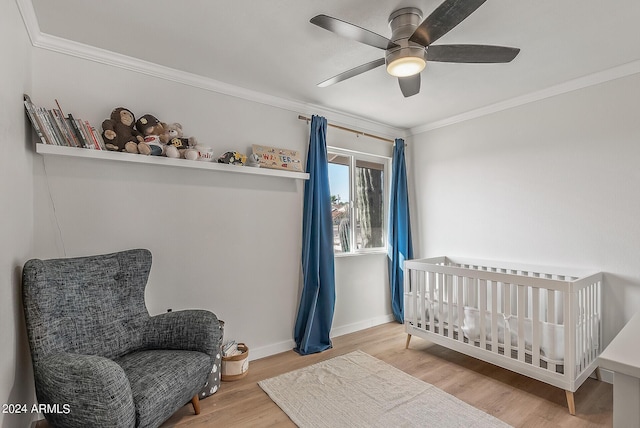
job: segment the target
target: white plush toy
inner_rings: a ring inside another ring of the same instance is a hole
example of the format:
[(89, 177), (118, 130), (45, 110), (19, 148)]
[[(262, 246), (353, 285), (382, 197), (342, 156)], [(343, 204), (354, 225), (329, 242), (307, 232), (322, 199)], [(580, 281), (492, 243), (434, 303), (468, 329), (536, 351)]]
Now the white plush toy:
[(254, 167), (260, 167), (259, 158), (255, 153), (250, 153), (247, 159), (247, 166)]

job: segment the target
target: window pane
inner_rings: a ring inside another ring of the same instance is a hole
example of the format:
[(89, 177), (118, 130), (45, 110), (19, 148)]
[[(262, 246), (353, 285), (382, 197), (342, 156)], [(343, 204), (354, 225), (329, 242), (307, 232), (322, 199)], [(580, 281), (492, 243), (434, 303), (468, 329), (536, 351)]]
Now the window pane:
[(350, 220), (349, 203), (350, 199), (349, 168), (349, 157), (337, 155), (329, 153), (329, 163), (328, 168), (332, 210), (334, 246), (334, 252), (337, 253), (349, 252), (351, 250), (350, 245)]
[(380, 163), (367, 161), (362, 161), (358, 160), (356, 163), (356, 220), (357, 224), (356, 233), (356, 242), (357, 248), (378, 248), (384, 246), (384, 189), (383, 187), (384, 179), (383, 175), (384, 165)]

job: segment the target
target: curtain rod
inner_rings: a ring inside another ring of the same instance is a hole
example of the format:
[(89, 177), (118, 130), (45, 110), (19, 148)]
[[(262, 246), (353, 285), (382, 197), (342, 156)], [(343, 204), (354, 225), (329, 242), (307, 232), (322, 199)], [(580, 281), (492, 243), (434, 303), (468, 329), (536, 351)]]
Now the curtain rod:
[[(394, 144), (396, 144), (394, 140), (367, 133), (349, 128), (341, 126), (328, 123), (328, 126), (350, 132), (360, 135), (377, 139)], [(298, 119), (307, 121), (307, 124), (312, 119), (299, 114)]]

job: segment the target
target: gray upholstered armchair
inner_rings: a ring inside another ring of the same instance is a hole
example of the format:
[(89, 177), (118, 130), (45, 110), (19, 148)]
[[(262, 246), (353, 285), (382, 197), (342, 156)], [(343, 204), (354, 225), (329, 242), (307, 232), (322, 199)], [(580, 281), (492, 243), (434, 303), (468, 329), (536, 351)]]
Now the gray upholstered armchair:
[(201, 310), (170, 312), (151, 317), (145, 306), (144, 293), (151, 266), (151, 254), (148, 250), (136, 249), (111, 254), (76, 258), (28, 261), (23, 268), (23, 301), (33, 364), (37, 397), (40, 404), (50, 404), (51, 413), (44, 414), (53, 427), (157, 427), (191, 399), (196, 415), (199, 411), (198, 394), (208, 377), (219, 349), (222, 331), (219, 321), (212, 312)]

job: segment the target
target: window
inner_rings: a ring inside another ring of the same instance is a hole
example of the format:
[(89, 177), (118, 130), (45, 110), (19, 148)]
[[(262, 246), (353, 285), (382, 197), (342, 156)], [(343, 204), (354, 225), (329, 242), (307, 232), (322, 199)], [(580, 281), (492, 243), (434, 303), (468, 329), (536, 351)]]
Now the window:
[(328, 167), (332, 209), (334, 245), (334, 254), (358, 253), (376, 250), (382, 250), (386, 248), (387, 198), (389, 159), (382, 157), (331, 148), (328, 151)]

